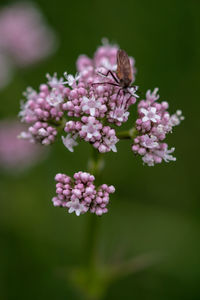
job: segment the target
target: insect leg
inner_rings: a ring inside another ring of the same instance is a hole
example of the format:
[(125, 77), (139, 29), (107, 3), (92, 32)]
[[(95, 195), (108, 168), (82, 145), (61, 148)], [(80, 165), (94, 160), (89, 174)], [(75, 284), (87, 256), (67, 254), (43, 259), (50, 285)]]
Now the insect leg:
[(117, 95), (117, 99), (120, 93), (120, 91), (124, 88), (119, 88)]
[(97, 72), (100, 74), (104, 76), (105, 77), (106, 77), (110, 74), (113, 78), (115, 81), (115, 82), (119, 83), (119, 80), (118, 79), (111, 70), (107, 70), (109, 71), (105, 74), (104, 74), (100, 72)]
[(93, 83), (90, 85), (95, 85), (99, 84), (99, 85), (103, 84), (107, 84), (119, 87), (119, 85), (114, 83), (106, 82), (101, 82), (97, 83)]
[(132, 94), (128, 91), (125, 92), (128, 93), (130, 96), (126, 101), (125, 109), (128, 109), (128, 103), (132, 96)]

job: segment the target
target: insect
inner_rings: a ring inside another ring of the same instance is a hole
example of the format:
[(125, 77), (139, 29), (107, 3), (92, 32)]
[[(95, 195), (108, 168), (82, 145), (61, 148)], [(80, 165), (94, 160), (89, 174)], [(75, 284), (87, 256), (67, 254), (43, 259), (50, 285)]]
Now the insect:
[[(125, 51), (121, 49), (117, 51), (117, 69), (116, 73), (115, 73), (110, 70), (105, 74), (99, 72), (99, 74), (105, 77), (106, 77), (110, 74), (114, 80), (115, 82), (116, 83), (109, 82), (97, 83), (93, 83), (93, 85), (98, 84), (109, 84), (114, 86), (118, 86), (120, 88), (117, 94), (118, 96), (122, 90), (125, 96), (126, 93), (130, 94), (130, 98), (132, 96), (138, 97), (133, 93), (135, 93), (138, 87), (136, 86), (130, 86), (133, 81), (133, 77), (131, 67), (130, 60), (126, 52)], [(131, 93), (129, 89), (130, 88), (135, 90)]]

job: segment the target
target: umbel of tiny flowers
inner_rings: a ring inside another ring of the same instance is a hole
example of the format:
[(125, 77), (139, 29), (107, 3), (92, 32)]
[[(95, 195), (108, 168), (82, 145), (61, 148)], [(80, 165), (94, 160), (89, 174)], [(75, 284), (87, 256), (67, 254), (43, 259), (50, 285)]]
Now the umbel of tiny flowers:
[(134, 142), (132, 146), (133, 152), (142, 156), (142, 161), (149, 166), (153, 166), (157, 163), (161, 163), (164, 159), (165, 162), (174, 161), (177, 159), (170, 154), (174, 152), (175, 148), (168, 149), (168, 145), (162, 141), (166, 138), (167, 133), (172, 132), (173, 127), (179, 125), (184, 118), (181, 111), (179, 110), (171, 116), (167, 110), (169, 106), (166, 100), (160, 103), (156, 102), (159, 98), (158, 92), (158, 88), (155, 88), (153, 92), (149, 90), (147, 91), (145, 100), (141, 100), (138, 105), (138, 117), (136, 121), (137, 136), (134, 138)]
[(85, 213), (89, 211), (99, 216), (108, 212), (107, 205), (109, 202), (109, 194), (114, 193), (115, 189), (113, 186), (109, 186), (104, 184), (98, 187), (97, 188), (94, 184), (95, 177), (88, 173), (80, 171), (80, 172), (74, 174), (73, 179), (65, 174), (60, 174), (60, 173), (55, 176), (56, 184), (56, 192), (57, 196), (52, 199), (54, 206), (57, 206), (67, 208), (69, 213), (74, 213), (78, 216)]
[[(78, 145), (79, 141), (83, 140), (87, 142), (100, 153), (104, 153), (110, 151), (117, 152), (117, 144), (121, 139), (128, 138), (132, 140), (132, 151), (136, 154), (142, 156), (143, 163), (152, 166), (163, 161), (169, 162), (176, 160), (172, 155), (175, 148), (168, 149), (168, 144), (163, 142), (167, 134), (184, 119), (180, 110), (171, 116), (167, 110), (169, 105), (166, 101), (158, 102), (159, 97), (157, 88), (152, 92), (148, 90), (145, 99), (138, 102), (138, 116), (136, 116), (135, 126), (124, 133), (116, 130), (128, 121), (131, 106), (136, 103), (137, 94), (135, 88), (131, 87), (127, 87), (127, 93), (122, 90), (119, 86), (116, 86), (113, 78), (107, 71), (116, 71), (117, 65), (116, 57), (119, 47), (106, 42), (98, 48), (92, 59), (84, 55), (79, 56), (77, 63), (77, 74), (74, 76), (65, 72), (64, 77), (58, 78), (56, 72), (52, 77), (47, 73), (47, 83), (40, 85), (38, 92), (29, 87), (24, 94), (26, 101), (21, 103), (21, 110), (19, 114), (22, 122), (26, 123), (29, 127), (27, 132), (23, 132), (20, 137), (28, 140), (33, 143), (40, 143), (43, 145), (48, 145), (55, 142), (58, 132), (62, 132), (61, 138), (64, 145), (70, 152), (74, 152), (74, 147)], [(84, 191), (80, 197), (72, 198), (62, 194), (62, 188), (53, 201), (55, 205), (68, 207), (70, 212), (74, 212), (78, 215), (89, 211), (100, 215), (107, 212), (107, 208), (100, 205), (99, 200), (92, 200), (87, 206)], [(136, 72), (134, 59), (130, 57), (131, 69), (134, 83)], [(98, 189), (94, 188), (93, 199), (95, 199), (95, 193), (104, 193), (103, 187)], [(70, 187), (65, 189), (69, 192), (73, 190), (73, 185), (77, 183), (70, 181)], [(65, 178), (66, 174), (55, 178)], [(110, 193), (107, 189), (106, 193)]]

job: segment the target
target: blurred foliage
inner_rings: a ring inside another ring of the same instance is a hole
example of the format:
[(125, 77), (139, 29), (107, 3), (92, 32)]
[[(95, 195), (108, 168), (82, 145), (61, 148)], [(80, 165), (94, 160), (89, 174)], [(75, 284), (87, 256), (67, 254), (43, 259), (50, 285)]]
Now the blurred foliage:
[[(170, 102), (170, 113), (180, 108), (186, 117), (185, 121), (168, 138), (169, 145), (176, 147), (177, 162), (159, 165), (153, 168), (143, 166), (140, 159), (136, 159), (133, 155), (128, 141), (123, 141), (118, 145), (118, 154), (106, 153), (106, 167), (104, 173), (104, 182), (116, 185), (116, 193), (112, 196), (109, 213), (101, 218), (100, 253), (102, 260), (105, 264), (143, 254), (154, 253), (162, 256), (162, 261), (147, 269), (114, 282), (110, 287), (105, 299), (176, 300), (200, 300), (200, 243), (199, 236), (200, 228), (199, 213), (200, 209), (199, 194), (199, 169), (197, 165), (199, 154), (198, 136), (200, 103), (199, 99), (200, 35), (200, 2), (196, 0), (152, 1), (143, 0), (117, 1), (112, 0), (108, 1), (102, 0), (73, 1), (59, 0), (52, 2), (44, 0), (36, 0), (48, 21), (58, 34), (60, 41), (60, 48), (54, 56), (26, 70), (19, 70), (10, 86), (0, 93), (1, 102), (0, 117), (17, 116), (22, 92), (28, 84), (35, 88), (45, 80), (45, 74), (57, 71), (60, 76), (64, 71), (75, 72), (75, 62), (78, 55), (83, 53), (92, 56), (102, 37), (107, 37), (112, 41), (116, 42), (131, 55), (135, 57), (138, 71), (136, 82), (144, 93), (149, 88), (159, 87), (161, 98)], [(2, 300), (21, 299), (67, 299), (74, 300), (83, 299), (82, 295), (71, 286), (66, 279), (65, 270), (84, 261), (83, 249), (86, 225), (89, 216), (78, 217), (66, 213), (65, 209), (53, 208), (51, 199), (55, 192), (54, 175), (58, 172), (64, 172), (71, 175), (76, 171), (85, 169), (90, 150), (88, 144), (82, 143), (71, 155), (59, 141), (51, 149), (51, 153), (45, 161), (22, 174), (13, 175), (0, 171), (0, 296)], [(133, 122), (134, 116), (128, 122)]]

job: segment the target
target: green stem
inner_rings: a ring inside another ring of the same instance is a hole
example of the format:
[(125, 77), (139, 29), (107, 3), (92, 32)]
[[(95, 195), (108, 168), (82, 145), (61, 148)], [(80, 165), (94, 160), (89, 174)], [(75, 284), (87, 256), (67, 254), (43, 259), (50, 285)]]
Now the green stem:
[(129, 130), (118, 132), (117, 133), (117, 137), (120, 139), (134, 139), (137, 135), (137, 131), (134, 127)]
[[(86, 246), (86, 250), (87, 264), (89, 269), (95, 269), (97, 260), (98, 237), (99, 217), (94, 214), (89, 214), (88, 217), (87, 231)], [(95, 182), (98, 186), (99, 182), (99, 179), (104, 166), (104, 162), (102, 158), (102, 156), (98, 151), (97, 149), (93, 148), (92, 149), (92, 156), (88, 163), (88, 172), (93, 175), (95, 176)]]
[(86, 248), (86, 262), (89, 272), (93, 272), (96, 268), (97, 259), (98, 245), (98, 227), (99, 223), (98, 216), (97, 216), (94, 214), (90, 214), (88, 217), (87, 229)]

